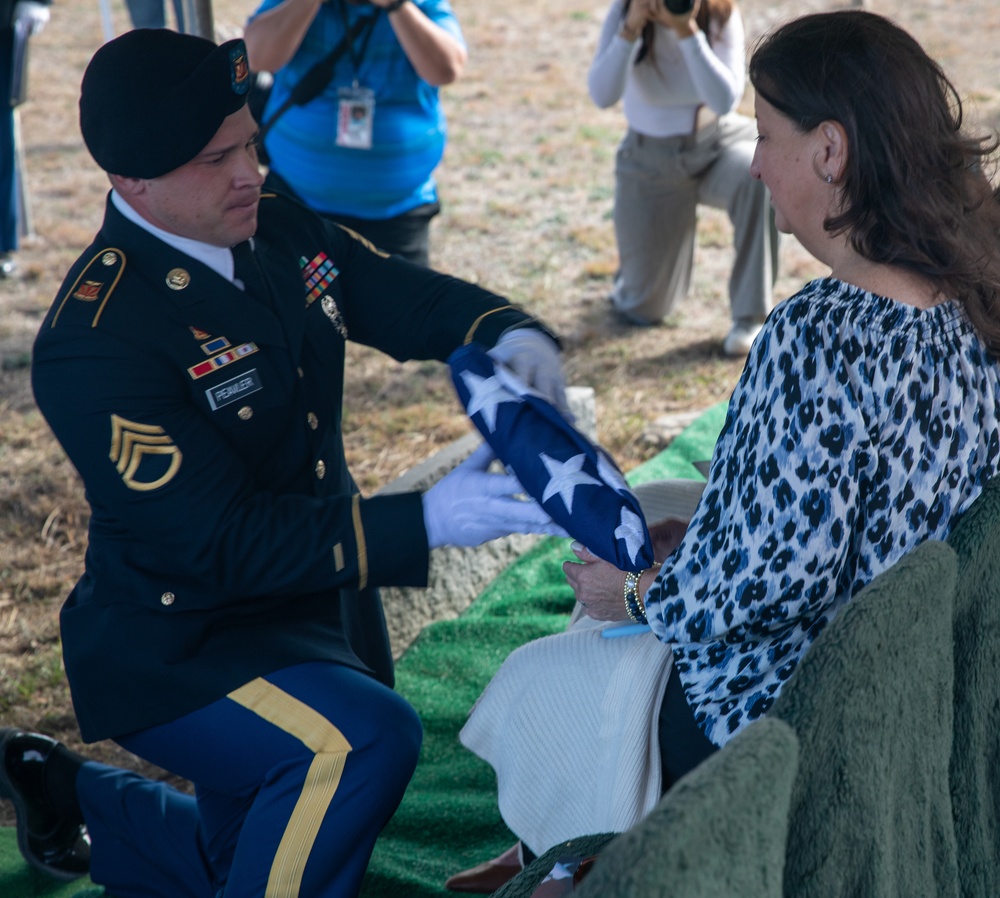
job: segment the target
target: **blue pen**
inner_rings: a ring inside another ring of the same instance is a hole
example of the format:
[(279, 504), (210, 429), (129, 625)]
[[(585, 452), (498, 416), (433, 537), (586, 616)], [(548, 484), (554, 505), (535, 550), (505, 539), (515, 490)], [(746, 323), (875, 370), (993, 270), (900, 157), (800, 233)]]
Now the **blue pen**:
[(650, 631), (649, 624), (631, 623), (616, 627), (609, 627), (602, 630), (601, 634), (603, 638), (613, 638), (637, 635)]

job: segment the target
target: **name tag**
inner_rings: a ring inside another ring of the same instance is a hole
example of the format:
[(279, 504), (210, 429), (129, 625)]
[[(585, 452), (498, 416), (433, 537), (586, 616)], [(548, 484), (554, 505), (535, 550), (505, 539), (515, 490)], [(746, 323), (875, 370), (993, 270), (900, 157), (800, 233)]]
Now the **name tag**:
[(262, 385), (257, 369), (252, 369), (247, 372), (206, 390), (206, 396), (212, 409), (216, 410), (262, 389)]

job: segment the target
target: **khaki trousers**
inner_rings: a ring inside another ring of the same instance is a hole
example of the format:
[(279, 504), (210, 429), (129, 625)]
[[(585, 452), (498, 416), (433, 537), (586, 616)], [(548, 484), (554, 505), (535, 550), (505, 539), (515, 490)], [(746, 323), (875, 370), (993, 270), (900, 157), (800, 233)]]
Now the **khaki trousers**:
[(617, 151), (614, 222), (620, 260), (612, 300), (616, 308), (635, 324), (654, 324), (669, 314), (689, 289), (693, 262), (698, 204), (726, 210), (733, 227), (735, 258), (728, 285), (733, 323), (763, 322), (773, 303), (772, 293), (777, 269), (778, 236), (766, 186), (749, 175), (756, 137), (756, 125), (748, 118), (734, 114), (719, 118), (692, 135), (655, 139), (629, 130)]

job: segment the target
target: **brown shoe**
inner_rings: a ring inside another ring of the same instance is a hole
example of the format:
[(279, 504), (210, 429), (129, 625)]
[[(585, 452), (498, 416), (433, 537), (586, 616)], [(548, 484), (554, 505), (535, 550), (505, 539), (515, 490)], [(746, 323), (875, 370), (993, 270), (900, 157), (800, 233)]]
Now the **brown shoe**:
[(496, 891), (522, 871), (523, 867), (520, 859), (519, 842), (497, 857), (454, 875), (445, 882), (445, 889), (457, 892), (481, 894), (490, 894)]

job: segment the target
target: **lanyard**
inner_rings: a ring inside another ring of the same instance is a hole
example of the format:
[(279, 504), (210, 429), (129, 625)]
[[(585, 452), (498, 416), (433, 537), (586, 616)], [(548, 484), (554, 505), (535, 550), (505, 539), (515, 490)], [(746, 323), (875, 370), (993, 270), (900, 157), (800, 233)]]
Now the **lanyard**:
[[(364, 31), (365, 35), (361, 53), (355, 63), (355, 71), (363, 55), (378, 15), (378, 11), (372, 16), (357, 20), (350, 29), (345, 28), (345, 34), (332, 51), (313, 65), (292, 88), (282, 105), (262, 124), (258, 138), (261, 143), (277, 120), (293, 105), (301, 106), (312, 101), (324, 91), (331, 81), (336, 63), (345, 52), (350, 52), (354, 59), (353, 40)], [(341, 5), (341, 15), (346, 25), (346, 9)]]
[(375, 13), (366, 19), (361, 37), (360, 47), (356, 49), (354, 40), (349, 25), (346, 0), (339, 0), (338, 7), (345, 34), (348, 40), (348, 48), (355, 74), (354, 82), (357, 86), (361, 66), (381, 8), (375, 7)]

